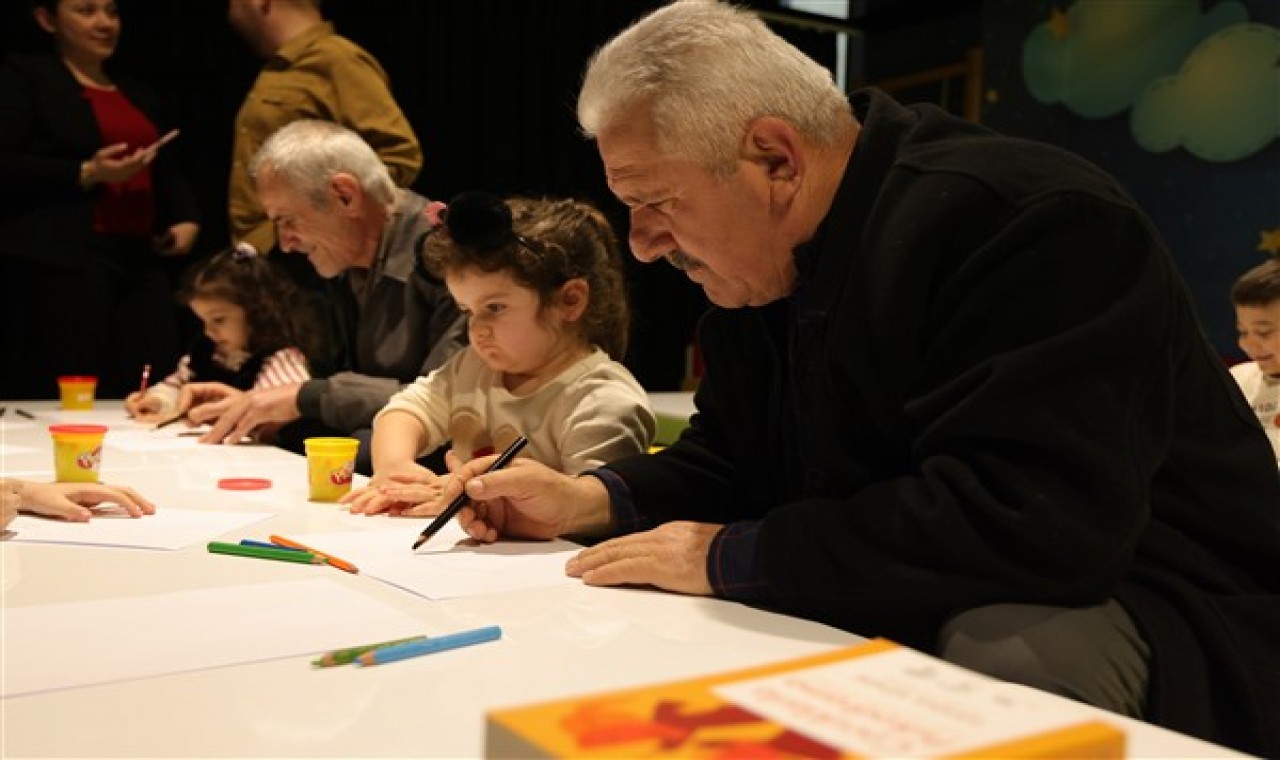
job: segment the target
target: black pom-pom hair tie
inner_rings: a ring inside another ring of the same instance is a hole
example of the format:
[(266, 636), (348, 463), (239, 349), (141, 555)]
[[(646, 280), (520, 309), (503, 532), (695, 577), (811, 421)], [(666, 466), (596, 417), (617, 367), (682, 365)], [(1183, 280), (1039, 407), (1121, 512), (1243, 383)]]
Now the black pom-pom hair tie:
[(429, 215), (436, 224), (419, 236), (415, 243), (416, 267), (432, 281), (443, 284), (442, 278), (425, 266), (423, 252), (428, 239), (437, 231), (444, 229), (455, 245), (483, 252), (495, 251), (516, 242), (535, 254), (541, 250), (527, 239), (515, 233), (513, 216), (510, 208), (499, 196), (480, 191), (466, 191), (456, 195), (446, 204), (436, 204)]
[[(427, 239), (435, 232), (443, 228), (456, 245), (480, 251), (495, 251), (515, 242), (536, 255), (542, 255), (546, 252), (539, 242), (517, 234), (514, 229), (514, 220), (510, 206), (498, 196), (482, 191), (465, 191), (454, 196), (447, 204), (436, 204), (437, 208), (432, 210), (431, 216), (438, 218), (439, 224), (422, 233), (415, 242), (414, 248), (418, 265), (422, 264), (422, 256)], [(432, 280), (439, 281), (439, 276), (428, 275)]]
[(535, 253), (541, 253), (541, 246), (515, 232), (512, 211), (505, 201), (493, 194), (477, 191), (468, 191), (456, 195), (441, 213), (442, 220), (454, 242), (460, 245), (483, 250), (492, 250), (516, 242)]
[[(417, 262), (432, 281), (443, 282), (445, 271), (452, 267), (476, 267), (486, 272), (509, 268), (516, 272), (516, 279), (546, 295), (554, 288), (574, 277), (583, 276), (570, 263), (567, 252), (554, 241), (568, 233), (563, 230), (548, 230), (546, 224), (530, 216), (530, 206), (540, 209), (548, 204), (516, 199), (512, 204), (491, 193), (468, 191), (454, 196), (447, 205), (435, 204), (427, 214), (436, 225), (417, 240)], [(516, 233), (516, 212), (521, 214), (521, 227), (528, 225), (552, 236), (546, 242)], [(448, 243), (443, 248), (431, 244), (441, 234)]]

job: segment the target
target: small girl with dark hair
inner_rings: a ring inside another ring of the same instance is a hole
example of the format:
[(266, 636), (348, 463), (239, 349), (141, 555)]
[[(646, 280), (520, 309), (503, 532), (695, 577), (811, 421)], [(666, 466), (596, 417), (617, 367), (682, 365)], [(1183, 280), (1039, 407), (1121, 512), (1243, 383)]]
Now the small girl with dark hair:
[(173, 373), (148, 390), (131, 393), (125, 400), (126, 409), (141, 421), (158, 421), (186, 413), (180, 402), (182, 387), (191, 382), (220, 382), (243, 391), (306, 381), (310, 377), (307, 356), (315, 353), (314, 317), (294, 283), (269, 258), (257, 255), (248, 247), (239, 247), (219, 252), (194, 269), (178, 296), (204, 324), (203, 335), (196, 339)]
[(645, 391), (620, 361), (626, 349), (629, 315), (617, 239), (605, 215), (587, 203), (571, 199), (499, 198), (472, 192), (455, 198), (443, 213), (443, 222), (423, 240), (422, 262), (429, 273), (443, 280), (468, 322), (469, 345), (438, 370), (419, 379), (392, 398), (375, 419), (371, 450), (374, 472), (371, 484), (344, 497), (352, 512), (430, 515), (440, 511), (436, 501), (444, 480), (415, 461), (451, 441), (451, 453), (463, 461), (503, 450), (521, 434), (530, 440), (523, 454), (562, 472), (576, 474), (624, 456), (647, 451), (657, 426)]
[(1267, 434), (1276, 455), (1280, 460), (1280, 254), (1248, 271), (1237, 280), (1230, 291), (1237, 318), (1238, 344), (1250, 361), (1232, 366), (1231, 371)]

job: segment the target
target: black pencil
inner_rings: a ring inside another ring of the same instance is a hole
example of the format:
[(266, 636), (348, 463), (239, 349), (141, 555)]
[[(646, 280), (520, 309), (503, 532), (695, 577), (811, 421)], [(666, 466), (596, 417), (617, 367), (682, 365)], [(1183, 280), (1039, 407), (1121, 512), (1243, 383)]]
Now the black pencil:
[(15, 413), (19, 416), (23, 417), (29, 420), (33, 420), (36, 418), (31, 413), (23, 409), (17, 409)]
[[(413, 544), (412, 549), (416, 550), (433, 536), (467, 504), (470, 500), (466, 493), (464, 483), (464, 489), (421, 533)], [(485, 472), (492, 472), (507, 466), (528, 442), (526, 437), (520, 435), (490, 466)]]

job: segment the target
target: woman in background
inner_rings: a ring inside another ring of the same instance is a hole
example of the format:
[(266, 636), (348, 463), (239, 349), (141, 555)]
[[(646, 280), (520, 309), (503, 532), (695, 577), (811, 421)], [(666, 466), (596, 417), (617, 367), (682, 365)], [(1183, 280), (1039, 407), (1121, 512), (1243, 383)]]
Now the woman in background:
[(213, 256), (193, 268), (179, 297), (203, 324), (203, 334), (197, 337), (179, 362), (176, 370), (152, 388), (135, 390), (125, 398), (125, 409), (141, 422), (160, 422), (186, 413), (191, 402), (190, 394), (183, 394), (183, 388), (192, 382), (221, 383), (241, 391), (305, 382), (311, 377), (307, 357), (319, 351), (314, 327), (318, 319), (290, 277), (269, 256), (257, 254), (253, 246), (242, 242)]
[(114, 75), (107, 65), (117, 46), (122, 23), (112, 0), (43, 0), (33, 4), (34, 21), (53, 39), (53, 55), (13, 56), (0, 70), (0, 279), (4, 284), (1, 336), (11, 369), (0, 377), (0, 398), (52, 398), (58, 374), (97, 375), (99, 397), (120, 398), (137, 385), (141, 369), (149, 363), (158, 370), (170, 367), (178, 352), (175, 310), (160, 256), (188, 254), (198, 234), (194, 198), (162, 146), (174, 133), (166, 134), (155, 95), (137, 82)]

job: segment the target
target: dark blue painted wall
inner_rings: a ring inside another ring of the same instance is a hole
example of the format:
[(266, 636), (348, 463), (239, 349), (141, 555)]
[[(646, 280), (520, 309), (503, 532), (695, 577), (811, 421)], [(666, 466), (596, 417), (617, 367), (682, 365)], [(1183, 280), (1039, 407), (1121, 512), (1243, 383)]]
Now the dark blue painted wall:
[[(1177, 104), (1189, 118), (1204, 118), (1209, 129), (1233, 127), (1241, 118), (1269, 121), (1274, 130), (1268, 143), (1253, 154), (1227, 161), (1206, 160), (1181, 147), (1154, 153), (1140, 145), (1132, 129), (1130, 107), (1108, 116), (1086, 117), (1066, 105), (1032, 96), (1032, 87), (1044, 85), (1046, 62), (1035, 64), (1030, 85), (1024, 60), (1024, 40), (1050, 18), (1054, 7), (1064, 10), (1075, 3), (1040, 0), (986, 0), (983, 9), (983, 44), (986, 54), (983, 123), (1005, 133), (1044, 140), (1077, 152), (1118, 177), (1144, 207), (1170, 247), (1194, 295), (1201, 318), (1215, 346), (1227, 359), (1237, 358), (1233, 312), (1226, 295), (1238, 274), (1264, 260), (1259, 247), (1266, 232), (1280, 230), (1280, 48), (1263, 63), (1271, 68), (1250, 74), (1269, 78), (1264, 97), (1250, 99), (1256, 113), (1220, 113), (1210, 98), (1187, 98)], [(1190, 2), (1199, 26), (1179, 32), (1166, 24), (1123, 32), (1114, 23), (1095, 32), (1077, 27), (1070, 32), (1083, 36), (1111, 31), (1116, 37), (1105, 61), (1088, 64), (1079, 59), (1054, 83), (1070, 90), (1070, 77), (1092, 77), (1093, 92), (1077, 96), (1074, 109), (1107, 111), (1100, 102), (1126, 88), (1144, 87), (1158, 69), (1178, 71), (1187, 58), (1182, 49), (1191, 50), (1225, 19), (1244, 12), (1251, 23), (1280, 28), (1280, 3), (1273, 0), (1244, 0), (1240, 2)], [(1229, 89), (1239, 85), (1238, 73), (1224, 68), (1211, 79), (1215, 86)], [(1163, 114), (1154, 127), (1186, 129), (1176, 114)], [(1166, 4), (1166, 0), (1148, 0), (1147, 6)], [(1086, 48), (1075, 51), (1082, 57), (1091, 52)], [(1185, 4), (1167, 0), (1169, 7)], [(1110, 0), (1116, 8), (1126, 3)]]

